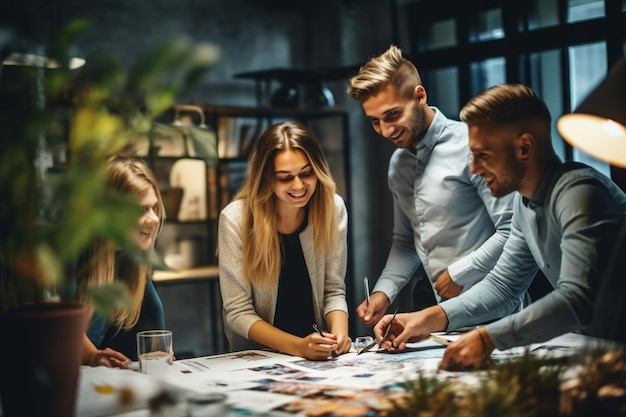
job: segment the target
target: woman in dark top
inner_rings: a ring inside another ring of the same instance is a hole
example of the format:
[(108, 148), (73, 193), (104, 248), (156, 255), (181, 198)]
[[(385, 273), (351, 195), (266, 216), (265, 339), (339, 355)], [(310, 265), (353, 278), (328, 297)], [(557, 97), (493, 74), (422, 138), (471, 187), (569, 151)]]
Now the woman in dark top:
[[(309, 359), (321, 360), (350, 351), (351, 342), (348, 332), (348, 315), (344, 281), (347, 261), (347, 227), (348, 217), (343, 199), (335, 193), (336, 187), (319, 143), (310, 131), (298, 123), (286, 122), (271, 126), (256, 140), (251, 153), (245, 180), (234, 200), (220, 213), (218, 239), (219, 280), (224, 309), (224, 323), (231, 350), (239, 350), (266, 347)], [(313, 324), (324, 330), (320, 336), (313, 328)]]
[[(165, 325), (162, 303), (150, 278), (150, 269), (148, 263), (139, 261), (130, 251), (119, 250), (106, 242), (98, 240), (93, 242), (87, 253), (80, 261), (77, 270), (77, 295), (79, 300), (85, 300), (88, 287), (110, 284), (115, 280), (121, 280), (128, 287), (131, 297), (131, 307), (115, 309), (112, 319), (96, 314), (92, 315), (84, 340), (83, 364), (95, 366), (125, 367), (137, 358), (136, 347), (136, 333), (143, 330), (164, 329)], [(118, 156), (111, 159), (108, 166), (108, 189), (136, 196), (143, 210), (138, 220), (138, 228), (132, 232), (132, 239), (136, 247), (142, 251), (147, 251), (153, 248), (164, 221), (164, 210), (161, 196), (156, 178), (144, 162), (128, 157)]]

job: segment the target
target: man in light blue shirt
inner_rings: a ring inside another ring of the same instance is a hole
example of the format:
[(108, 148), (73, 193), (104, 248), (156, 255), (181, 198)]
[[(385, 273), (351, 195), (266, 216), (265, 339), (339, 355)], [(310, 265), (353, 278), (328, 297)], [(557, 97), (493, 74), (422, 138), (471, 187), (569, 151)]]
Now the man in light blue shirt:
[[(529, 272), (539, 267), (555, 289), (521, 311), (467, 333), (446, 349), (442, 362), (444, 368), (474, 365), (484, 359), (496, 348), (501, 350), (545, 341), (568, 332), (582, 330), (593, 322), (595, 297), (603, 279), (626, 212), (626, 196), (611, 180), (592, 168), (576, 162), (561, 162), (554, 152), (550, 135), (552, 118), (545, 104), (529, 87), (517, 84), (506, 84), (493, 87), (473, 98), (461, 111), (461, 117), (469, 126), (469, 145), (472, 152), (472, 172), (483, 176), (494, 196), (515, 194), (514, 212), (511, 232), (501, 257), (492, 271), (479, 283), (462, 295), (421, 311), (398, 315), (390, 332), (390, 348), (404, 349), (406, 341), (417, 340), (435, 331), (451, 330), (498, 318), (507, 312), (506, 305), (526, 290), (530, 284)], [(385, 315), (374, 331), (379, 338), (391, 317)]]
[[(386, 52), (366, 63), (350, 81), (349, 95), (361, 103), (376, 132), (392, 141), (398, 147), (390, 161), (388, 179), (394, 205), (393, 240), (386, 265), (373, 290), (369, 303), (365, 300), (357, 309), (357, 314), (366, 326), (372, 326), (383, 316), (389, 305), (411, 278), (421, 263), (434, 289), (437, 300), (453, 298), (479, 281), (490, 271), (500, 255), (509, 233), (512, 211), (512, 197), (494, 198), (482, 178), (470, 173), (467, 125), (448, 119), (441, 111), (427, 104), (427, 96), (416, 67), (402, 56), (401, 50), (392, 45)], [(520, 306), (521, 298), (509, 304), (511, 312)]]

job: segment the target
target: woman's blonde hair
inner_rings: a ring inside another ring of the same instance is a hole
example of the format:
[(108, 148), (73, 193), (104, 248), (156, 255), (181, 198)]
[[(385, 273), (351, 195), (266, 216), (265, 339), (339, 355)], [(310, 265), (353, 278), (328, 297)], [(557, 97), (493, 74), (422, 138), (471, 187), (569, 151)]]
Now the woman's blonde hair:
[(347, 90), (348, 94), (356, 100), (363, 102), (371, 96), (375, 94), (387, 85), (391, 83), (402, 96), (408, 98), (412, 97), (415, 87), (421, 84), (421, 78), (417, 69), (413, 63), (403, 57), (401, 49), (392, 44), (385, 53), (370, 59), (367, 63), (362, 66), (357, 74), (350, 79), (350, 85)]
[[(130, 329), (138, 322), (150, 267), (145, 263), (132, 260), (124, 263), (123, 267), (116, 267), (115, 253), (116, 249), (111, 243), (101, 239), (97, 239), (92, 242), (86, 256), (86, 260), (78, 272), (78, 291), (79, 299), (85, 299), (87, 286), (100, 286), (112, 283), (115, 279), (119, 279), (126, 284), (131, 295), (132, 304), (130, 309), (117, 309), (114, 313), (113, 324), (119, 329)], [(158, 201), (156, 213), (160, 221), (153, 244), (163, 225), (165, 218), (163, 202), (156, 178), (148, 166), (140, 160), (126, 156), (114, 156), (108, 161), (107, 172), (107, 190), (137, 196), (142, 194), (152, 186)]]
[(334, 200), (336, 186), (320, 145), (311, 131), (301, 124), (293, 122), (283, 122), (268, 127), (256, 141), (250, 154), (246, 177), (235, 199), (242, 199), (244, 204), (243, 241), (243, 273), (247, 280), (254, 286), (270, 286), (278, 280), (280, 272), (282, 256), (279, 235), (277, 231), (277, 199), (273, 190), (276, 179), (274, 162), (277, 154), (289, 150), (297, 150), (304, 153), (318, 179), (318, 185), (308, 204), (308, 225), (313, 231), (315, 252), (332, 251), (337, 247), (338, 239), (336, 212)]

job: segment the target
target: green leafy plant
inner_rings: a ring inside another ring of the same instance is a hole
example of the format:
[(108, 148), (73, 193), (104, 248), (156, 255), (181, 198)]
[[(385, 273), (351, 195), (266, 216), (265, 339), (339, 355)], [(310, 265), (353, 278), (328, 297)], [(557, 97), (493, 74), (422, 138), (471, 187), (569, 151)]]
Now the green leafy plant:
[[(106, 158), (127, 148), (140, 136), (147, 134), (154, 119), (173, 105), (179, 93), (193, 85), (218, 60), (219, 50), (211, 44), (198, 44), (185, 37), (172, 37), (147, 50), (128, 70), (114, 55), (96, 54), (86, 57), (86, 65), (76, 70), (69, 69), (69, 49), (89, 25), (85, 20), (75, 20), (61, 30), (49, 47), (47, 63), (55, 62), (55, 69), (38, 66), (0, 67), (0, 315), (15, 306), (46, 300), (52, 294), (67, 294), (72, 284), (67, 278), (73, 263), (96, 236), (123, 247), (129, 243), (129, 231), (134, 227), (140, 209), (137, 202), (123, 195), (105, 192)], [(7, 36), (0, 31), (0, 63), (10, 54), (20, 39), (17, 35)], [(46, 157), (55, 154), (56, 149), (64, 149), (65, 161), (61, 169), (52, 170), (44, 163)], [(112, 287), (115, 297), (94, 296), (96, 308), (107, 309), (104, 300), (123, 299), (124, 289)]]

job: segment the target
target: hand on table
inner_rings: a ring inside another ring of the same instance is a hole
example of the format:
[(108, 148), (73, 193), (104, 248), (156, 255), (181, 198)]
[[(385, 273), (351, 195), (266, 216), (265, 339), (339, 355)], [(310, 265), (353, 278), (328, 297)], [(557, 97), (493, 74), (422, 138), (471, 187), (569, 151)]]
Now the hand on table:
[(369, 305), (366, 299), (357, 307), (356, 311), (359, 318), (365, 326), (371, 327), (375, 325), (383, 316), (387, 310), (390, 304), (390, 301), (384, 293), (378, 291), (371, 294)]
[(337, 342), (338, 348), (334, 351), (339, 355), (346, 353), (347, 353), (351, 350), (352, 346), (352, 339), (347, 335), (341, 334), (337, 334)]
[(97, 350), (93, 352), (91, 352), (84, 362), (88, 365), (93, 366), (104, 366), (114, 368), (128, 368), (132, 361), (127, 357), (121, 353), (110, 348), (106, 348), (101, 350)]
[[(407, 342), (417, 342), (429, 337), (431, 332), (442, 331), (446, 329), (448, 322), (447, 317), (441, 307), (437, 306), (433, 306), (416, 312), (397, 314), (391, 325), (391, 327), (386, 339), (381, 347), (391, 350), (405, 350)], [(389, 313), (379, 321), (374, 328), (374, 332), (376, 339), (380, 343), (393, 316)]]
[(443, 358), (439, 365), (439, 369), (452, 370), (457, 370), (480, 365), (491, 353), (495, 348), (492, 340), (485, 328), (480, 328), (471, 331), (465, 334), (448, 346), (444, 352)]

